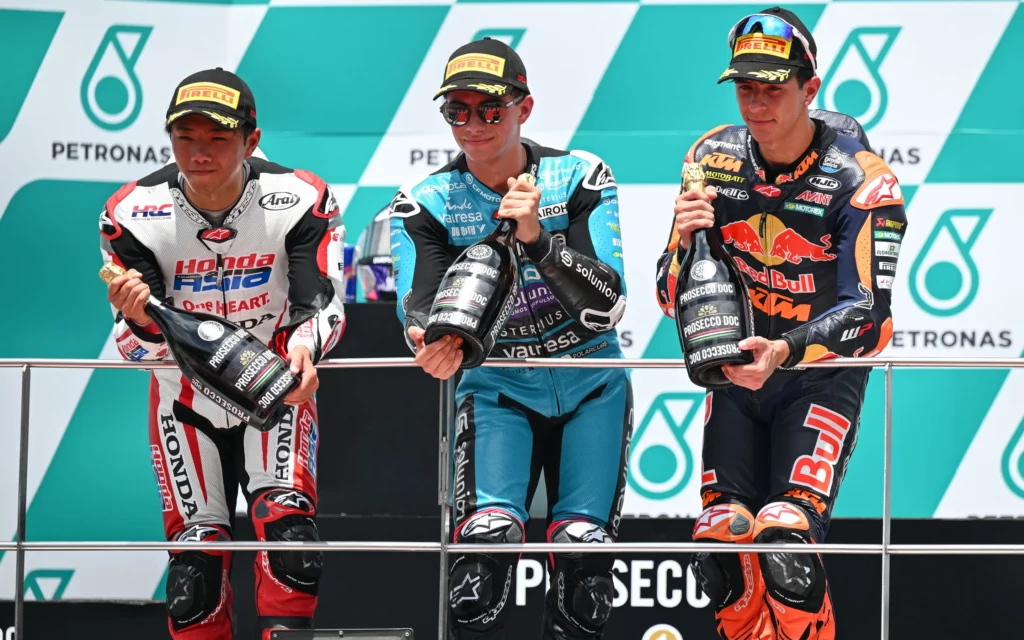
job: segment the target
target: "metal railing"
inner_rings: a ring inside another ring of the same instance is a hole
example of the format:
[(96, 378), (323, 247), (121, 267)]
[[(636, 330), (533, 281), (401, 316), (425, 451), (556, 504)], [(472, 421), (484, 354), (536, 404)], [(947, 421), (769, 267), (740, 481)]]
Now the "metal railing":
[[(438, 640), (444, 640), (447, 623), (448, 561), (451, 516), (449, 498), (449, 461), (453, 422), (454, 386), (450, 379), (440, 382), (438, 492), (441, 521), (439, 542), (231, 542), (29, 542), (25, 540), (31, 381), (32, 368), (176, 369), (175, 364), (78, 359), (0, 359), (0, 368), (22, 368), (17, 530), (15, 542), (0, 542), (0, 551), (16, 551), (15, 638), (23, 640), (25, 551), (131, 550), (136, 551), (214, 549), (239, 551), (284, 550), (437, 552), (440, 557)], [(980, 545), (976, 544), (896, 545), (891, 543), (892, 418), (893, 368), (1024, 368), (1024, 358), (954, 359), (873, 358), (869, 359), (842, 358), (804, 365), (800, 368), (835, 368), (844, 367), (885, 368), (882, 544), (819, 544), (802, 546), (787, 544), (729, 544), (728, 551), (804, 553), (875, 554), (882, 555), (881, 612), (881, 640), (889, 640), (889, 603), (890, 559), (892, 555), (985, 555), (1024, 554), (1024, 545)], [(490, 359), (482, 364), (486, 367), (583, 368), (685, 368), (684, 361), (676, 359), (591, 359), (583, 360), (531, 358), (519, 360)], [(561, 543), (528, 543), (500, 545), (458, 544), (458, 552), (517, 553), (610, 553), (605, 545), (573, 545)], [(614, 543), (612, 553), (672, 553), (723, 552), (720, 543)], [(417, 367), (413, 358), (354, 358), (321, 361), (317, 368), (372, 368)]]

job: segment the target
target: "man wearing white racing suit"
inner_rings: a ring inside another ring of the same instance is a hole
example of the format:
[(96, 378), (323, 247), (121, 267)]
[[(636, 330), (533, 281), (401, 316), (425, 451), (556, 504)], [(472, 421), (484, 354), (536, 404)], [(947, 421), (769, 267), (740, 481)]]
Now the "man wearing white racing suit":
[[(314, 364), (336, 344), (344, 329), (342, 244), (345, 234), (337, 204), (326, 182), (308, 171), (292, 170), (252, 156), (260, 137), (252, 92), (237, 75), (218, 69), (195, 73), (179, 83), (167, 113), (166, 125), (176, 162), (119, 189), (108, 201), (100, 219), (102, 256), (129, 271), (111, 282), (107, 295), (116, 311), (115, 335), (118, 350), (128, 360), (158, 361), (169, 356), (164, 338), (144, 309), (149, 294), (177, 308), (220, 315), (245, 328), (286, 358), (302, 383), (284, 399), (291, 409), (265, 433), (249, 427), (194, 389), (177, 369), (157, 369), (151, 376), (149, 431), (152, 460), (162, 501), (165, 533), (169, 541), (230, 541), (239, 484), (247, 501), (257, 540), (316, 541), (318, 417), (313, 395), (318, 385)], [(177, 551), (170, 554), (166, 594), (170, 635), (175, 639), (220, 640), (233, 637), (230, 579), (231, 551)], [(259, 552), (255, 563), (257, 620), (262, 640), (268, 640), (272, 629), (312, 629), (322, 562), (319, 552)]]

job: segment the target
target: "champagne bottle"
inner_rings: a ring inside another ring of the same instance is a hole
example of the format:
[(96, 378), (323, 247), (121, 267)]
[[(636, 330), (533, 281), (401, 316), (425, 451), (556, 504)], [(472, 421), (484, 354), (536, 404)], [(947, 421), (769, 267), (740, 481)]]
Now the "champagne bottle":
[[(146, 312), (159, 327), (176, 363), (193, 387), (240, 420), (262, 431), (270, 430), (290, 408), (282, 403), (286, 395), (300, 384), (300, 380), (291, 374), (288, 363), (265, 344), (246, 330), (220, 316), (201, 312), (188, 312), (169, 306), (150, 296), (146, 304)], [(107, 284), (126, 271), (114, 264), (108, 262), (100, 269), (100, 276)]]
[[(447, 270), (435, 296), (425, 330), (424, 343), (429, 344), (449, 334), (462, 338), (463, 358), (459, 369), (470, 369), (480, 366), (490, 353), (498, 337), (505, 327), (513, 311), (519, 291), (520, 270), (516, 247), (516, 221), (506, 219), (483, 239), (464, 250)], [(533, 163), (529, 171), (518, 178), (536, 184), (537, 163)]]
[[(694, 384), (706, 388), (722, 388), (732, 384), (720, 369), (723, 364), (748, 364), (754, 361), (752, 352), (738, 349), (738, 342), (754, 335), (752, 306), (748, 291), (737, 268), (724, 246), (718, 229), (699, 229), (693, 233), (689, 247), (683, 256), (681, 246), (676, 254), (679, 263), (674, 304), (678, 334), (686, 362), (688, 376)], [(703, 167), (696, 163), (684, 163), (681, 188), (685, 191), (704, 191), (705, 181)]]

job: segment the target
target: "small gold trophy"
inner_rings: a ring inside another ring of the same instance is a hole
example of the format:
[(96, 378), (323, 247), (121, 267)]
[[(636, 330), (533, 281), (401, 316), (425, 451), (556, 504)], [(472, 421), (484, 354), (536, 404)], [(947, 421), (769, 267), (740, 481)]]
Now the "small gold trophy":
[(698, 163), (688, 162), (684, 162), (682, 173), (682, 187), (684, 192), (689, 191), (705, 192), (706, 178), (703, 166)]

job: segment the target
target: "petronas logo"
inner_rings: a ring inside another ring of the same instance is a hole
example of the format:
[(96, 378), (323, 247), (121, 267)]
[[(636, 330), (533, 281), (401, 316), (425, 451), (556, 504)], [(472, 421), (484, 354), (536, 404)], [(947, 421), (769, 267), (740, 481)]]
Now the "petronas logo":
[(630, 454), (628, 481), (631, 488), (638, 494), (648, 499), (661, 500), (669, 499), (680, 493), (687, 484), (693, 473), (693, 456), (684, 438), (686, 432), (694, 422), (704, 402), (705, 394), (690, 392), (668, 392), (660, 395), (653, 401), (634, 436), (634, 447)]
[(910, 270), (910, 288), (912, 296), (918, 306), (933, 315), (942, 317), (956, 315), (968, 307), (973, 301), (978, 291), (979, 281), (978, 271), (970, 251), (992, 213), (991, 208), (974, 210), (950, 210), (943, 213), (929, 235)]
[(1001, 467), (1003, 479), (1009, 489), (1020, 498), (1024, 499), (1024, 420), (1022, 420), (1004, 450)]
[(896, 26), (886, 27), (862, 27), (852, 30), (838, 52), (835, 62), (824, 77), (819, 94), (819, 104), (822, 108), (840, 112), (857, 119), (865, 130), (870, 130), (880, 122), (886, 110), (888, 99), (886, 85), (880, 73), (881, 66), (902, 28)]
[(142, 108), (143, 100), (142, 88), (134, 69), (153, 27), (113, 25), (107, 30), (88, 68), (81, 85), (81, 103), (88, 117), (98, 127), (112, 131), (122, 130), (130, 126), (137, 118)]

